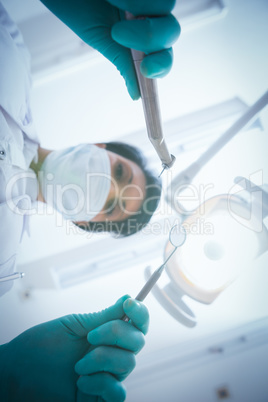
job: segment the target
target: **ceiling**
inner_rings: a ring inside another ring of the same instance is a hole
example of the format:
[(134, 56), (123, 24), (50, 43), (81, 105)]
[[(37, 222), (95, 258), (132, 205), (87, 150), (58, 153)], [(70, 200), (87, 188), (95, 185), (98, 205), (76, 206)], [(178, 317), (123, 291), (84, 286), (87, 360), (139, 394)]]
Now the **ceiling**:
[[(158, 82), (162, 115), (165, 127), (173, 120), (233, 99), (239, 98), (249, 106), (267, 90), (268, 57), (267, 50), (268, 27), (267, 23), (268, 5), (266, 0), (247, 1), (233, 0), (224, 2), (224, 13), (217, 14), (217, 18), (209, 18), (185, 28), (174, 48), (175, 55), (173, 68), (169, 76)], [(145, 133), (141, 103), (130, 100), (121, 77), (112, 65), (97, 54), (87, 54), (83, 47), (84, 54), (73, 61), (63, 62), (56, 66), (38, 67), (34, 75), (32, 101), (33, 113), (41, 144), (50, 150), (84, 142), (98, 142), (121, 138), (127, 138), (135, 144), (135, 132)], [(1, 334), (1, 341), (5, 342), (30, 326), (72, 312), (85, 312), (99, 310), (111, 304), (123, 294), (128, 293), (134, 296), (144, 283), (144, 267), (149, 264), (156, 268), (162, 261), (161, 245), (153, 256), (145, 257), (136, 264), (95, 278), (85, 283), (64, 289), (57, 289), (55, 285), (45, 289), (37, 286), (29, 291), (22, 281), (16, 283), (12, 290), (2, 298), (1, 303), (8, 307), (8, 314), (1, 308), (0, 319), (5, 329)], [(158, 303), (151, 294), (146, 301), (151, 315), (151, 325), (144, 354), (166, 346), (200, 338), (268, 315), (267, 287), (268, 275), (267, 266), (268, 258), (266, 253), (229, 287), (210, 305), (203, 305), (192, 300), (188, 300), (198, 319), (198, 325), (193, 329), (185, 328), (173, 319)], [(24, 237), (18, 259), (19, 266), (23, 266), (25, 271), (36, 262), (61, 253), (74, 251), (79, 258), (79, 248), (89, 246), (92, 258), (96, 258), (94, 243), (116, 248), (118, 255), (127, 247), (139, 247), (146, 238), (146, 233), (130, 239), (112, 240), (105, 235), (90, 235), (80, 232), (74, 233), (74, 228), (56, 216), (32, 216), (31, 238)], [(257, 171), (262, 171), (263, 181), (268, 183), (267, 147), (268, 115), (267, 109), (260, 114), (263, 131), (244, 132), (236, 138), (212, 161), (206, 166), (198, 177), (196, 183), (214, 183), (213, 195), (228, 191), (232, 185), (234, 177), (240, 175), (249, 175)], [(25, 27), (29, 21), (28, 34), (38, 40), (36, 21), (47, 13), (44, 7), (36, 0), (20, 1), (6, 0), (2, 2), (20, 25)], [(196, 148), (181, 155), (171, 174), (175, 175), (197, 157), (203, 148)], [(159, 170), (157, 158), (153, 157), (151, 163)], [(150, 154), (150, 144), (145, 142), (144, 151)], [(39, 279), (42, 283), (42, 272), (38, 270)], [(163, 234), (163, 249), (166, 238)]]

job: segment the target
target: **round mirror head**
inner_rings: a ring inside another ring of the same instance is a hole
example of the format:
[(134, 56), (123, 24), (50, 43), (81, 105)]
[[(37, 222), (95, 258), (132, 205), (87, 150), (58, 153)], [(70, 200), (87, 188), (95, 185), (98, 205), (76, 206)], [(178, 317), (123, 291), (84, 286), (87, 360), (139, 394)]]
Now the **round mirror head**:
[(174, 247), (179, 247), (183, 245), (186, 239), (186, 232), (183, 226), (179, 225), (174, 225), (171, 229), (169, 235), (169, 240)]

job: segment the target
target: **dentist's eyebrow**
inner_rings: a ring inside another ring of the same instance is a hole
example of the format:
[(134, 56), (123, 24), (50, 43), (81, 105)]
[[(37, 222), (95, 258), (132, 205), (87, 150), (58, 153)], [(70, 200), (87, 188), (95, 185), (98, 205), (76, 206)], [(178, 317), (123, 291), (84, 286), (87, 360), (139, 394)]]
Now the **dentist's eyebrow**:
[[(123, 215), (125, 212), (126, 204), (127, 203), (123, 202), (123, 211), (120, 207), (118, 199), (115, 203), (115, 199), (113, 200), (108, 201), (107, 205), (108, 207), (106, 210), (105, 208), (106, 214), (107, 216), (112, 218), (113, 221), (117, 221), (121, 216), (123, 212)], [(115, 211), (118, 207), (119, 209), (115, 214)], [(112, 209), (108, 211), (110, 205), (110, 207), (111, 208), (112, 206)]]
[[(116, 218), (118, 221), (118, 218), (121, 218), (123, 213), (123, 215), (126, 214), (126, 202), (124, 201), (123, 200), (122, 205), (123, 209), (120, 208), (120, 212), (121, 213), (117, 214)], [(125, 218), (121, 220), (123, 220), (126, 218), (124, 217)]]
[(128, 184), (130, 184), (132, 182), (133, 178), (133, 172), (131, 169), (131, 176), (129, 180), (128, 179)]
[(107, 201), (104, 207), (104, 213), (109, 214), (107, 215), (111, 215), (113, 212), (117, 204), (118, 203), (114, 201), (116, 200), (114, 199)]

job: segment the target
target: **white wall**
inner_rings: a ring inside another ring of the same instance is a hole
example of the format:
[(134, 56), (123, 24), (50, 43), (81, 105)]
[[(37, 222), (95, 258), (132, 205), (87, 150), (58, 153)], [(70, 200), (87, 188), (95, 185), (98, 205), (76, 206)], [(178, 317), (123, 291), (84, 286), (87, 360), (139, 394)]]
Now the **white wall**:
[[(210, 337), (200, 338), (198, 342), (184, 342), (180, 346), (166, 347), (148, 355), (137, 359), (137, 368), (129, 377), (126, 382), (128, 393), (127, 402), (145, 401), (150, 402), (180, 402), (214, 402), (221, 400), (243, 402), (250, 402), (254, 401), (267, 402), (268, 386), (267, 380), (268, 360), (268, 325), (267, 318), (234, 329), (227, 332), (222, 332)], [(221, 389), (225, 389), (225, 397), (221, 399), (219, 393)]]

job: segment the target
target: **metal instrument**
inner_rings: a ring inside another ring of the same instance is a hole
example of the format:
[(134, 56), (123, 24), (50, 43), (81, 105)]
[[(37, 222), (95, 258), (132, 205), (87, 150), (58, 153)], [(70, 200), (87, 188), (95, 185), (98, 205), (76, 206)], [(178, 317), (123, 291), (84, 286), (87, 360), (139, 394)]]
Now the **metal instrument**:
[[(162, 127), (156, 80), (147, 78), (142, 75), (140, 71), (140, 64), (145, 55), (143, 52), (131, 49), (132, 56), (134, 63), (142, 100), (143, 107), (147, 130), (149, 139), (156, 151), (162, 163), (163, 169), (159, 177), (160, 177), (164, 170), (172, 167), (176, 159), (173, 155), (169, 153), (163, 134)], [(130, 13), (125, 11), (125, 16), (128, 21), (136, 18)]]
[[(177, 224), (172, 227), (169, 233), (169, 242), (173, 245), (174, 249), (169, 255), (161, 266), (157, 269), (154, 272), (147, 281), (141, 290), (138, 294), (135, 299), (142, 302), (149, 293), (163, 273), (166, 264), (176, 251), (178, 247), (181, 247), (184, 243), (186, 239), (186, 232), (183, 226)], [(130, 318), (125, 314), (122, 319), (123, 321), (128, 322)]]

